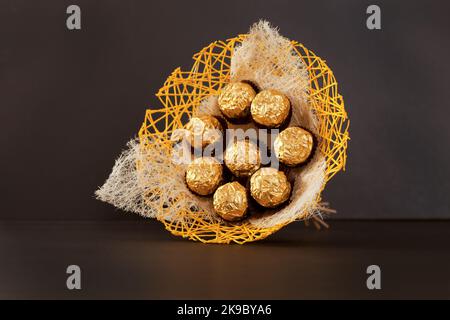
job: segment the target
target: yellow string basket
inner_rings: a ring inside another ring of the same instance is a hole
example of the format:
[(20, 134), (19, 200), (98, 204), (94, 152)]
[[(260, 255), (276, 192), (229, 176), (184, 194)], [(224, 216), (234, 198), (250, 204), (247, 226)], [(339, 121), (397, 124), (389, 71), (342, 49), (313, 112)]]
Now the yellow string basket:
[[(139, 132), (139, 140), (140, 146), (150, 153), (153, 148), (163, 149), (169, 158), (172, 150), (171, 134), (185, 124), (196, 111), (202, 100), (209, 96), (218, 94), (222, 87), (230, 81), (230, 61), (236, 46), (244, 40), (246, 35), (239, 36), (225, 41), (215, 41), (193, 56), (194, 63), (190, 71), (182, 71), (179, 67), (169, 76), (156, 95), (164, 107), (146, 110), (145, 119)], [(306, 66), (309, 76), (308, 103), (314, 110), (319, 121), (318, 140), (318, 151), (325, 155), (326, 165), (325, 178), (322, 190), (327, 182), (341, 169), (345, 169), (349, 122), (344, 106), (344, 101), (338, 90), (337, 82), (332, 71), (324, 61), (297, 41), (291, 41), (292, 49), (302, 60)], [(162, 210), (154, 216), (174, 235), (206, 243), (237, 243), (241, 244), (262, 239), (277, 231), (291, 221), (283, 223), (267, 228), (257, 227), (247, 221), (234, 224), (219, 220), (213, 222), (203, 219), (195, 208), (179, 208), (176, 212), (172, 212), (172, 217), (181, 217), (173, 219), (168, 219)], [(153, 198), (164, 191), (155, 186), (147, 196)], [(320, 192), (316, 200), (318, 204), (321, 200)], [(170, 199), (175, 202), (181, 199)]]

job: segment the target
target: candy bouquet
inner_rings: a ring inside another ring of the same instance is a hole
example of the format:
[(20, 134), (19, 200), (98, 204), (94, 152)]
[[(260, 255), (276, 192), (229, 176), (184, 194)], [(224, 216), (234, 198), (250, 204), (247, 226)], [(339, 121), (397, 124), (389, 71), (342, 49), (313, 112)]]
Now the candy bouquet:
[(312, 221), (316, 226), (327, 225), (323, 221), (324, 213), (334, 212), (321, 199), (321, 193), (328, 181), (339, 171), (345, 168), (349, 123), (334, 75), (324, 61), (301, 44), (284, 38), (267, 22), (261, 21), (252, 26), (249, 33), (224, 41), (215, 41), (194, 55), (194, 63), (190, 71), (174, 70), (157, 94), (163, 107), (148, 109), (137, 140), (132, 140), (117, 160), (111, 174), (105, 183), (96, 193), (97, 197), (122, 209), (160, 220), (171, 233), (193, 240), (210, 243), (243, 243), (262, 239), (295, 220)]

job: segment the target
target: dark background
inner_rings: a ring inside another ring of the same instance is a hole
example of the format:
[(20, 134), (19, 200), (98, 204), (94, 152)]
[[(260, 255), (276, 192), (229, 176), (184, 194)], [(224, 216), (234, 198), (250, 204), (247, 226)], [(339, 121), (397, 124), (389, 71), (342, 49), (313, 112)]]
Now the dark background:
[[(335, 218), (449, 218), (450, 161), (448, 92), (450, 83), (448, 58), (450, 54), (450, 3), (445, 1), (224, 1), (58, 1), (14, 1), (0, 0), (0, 150), (0, 188), (1, 200), (0, 220), (136, 220), (140, 217), (128, 215), (94, 199), (94, 192), (108, 176), (116, 158), (129, 139), (136, 135), (146, 108), (159, 106), (154, 94), (175, 67), (189, 68), (192, 54), (216, 39), (225, 39), (247, 31), (251, 24), (261, 18), (270, 20), (286, 37), (300, 41), (326, 60), (337, 77), (351, 122), (347, 171), (336, 176), (327, 187), (324, 196), (339, 213)], [(66, 9), (69, 4), (79, 4), (82, 12), (82, 31), (70, 31), (65, 27)], [(382, 9), (382, 31), (369, 31), (365, 25), (367, 5), (377, 3)]]
[[(450, 22), (450, 2), (440, 1), (236, 1), (122, 1), (0, 0), (0, 299), (29, 298), (35, 299), (84, 298), (197, 299), (433, 298), (448, 299), (450, 295), (449, 221), (385, 221), (381, 219), (413, 218), (418, 219), (449, 218), (449, 114), (447, 98), (449, 90)], [(172, 236), (157, 222), (127, 214), (95, 199), (94, 192), (107, 178), (116, 158), (129, 140), (137, 134), (147, 108), (159, 105), (154, 95), (168, 75), (177, 67), (190, 68), (192, 54), (216, 39), (225, 39), (247, 31), (250, 25), (261, 18), (269, 19), (286, 37), (300, 41), (328, 61), (338, 79), (351, 121), (347, 171), (336, 176), (327, 187), (324, 196), (338, 212), (335, 218), (380, 219), (376, 221), (331, 221), (331, 230), (322, 232), (295, 222), (264, 240), (242, 246), (203, 245)], [(365, 25), (367, 5), (376, 3), (382, 9), (382, 31), (368, 31)], [(71, 4), (80, 5), (82, 12), (82, 31), (69, 31), (66, 27), (66, 7)], [(69, 291), (66, 286), (66, 267), (73, 263), (82, 269), (82, 291)], [(379, 265), (382, 273), (382, 290), (368, 290), (366, 267), (373, 264)]]

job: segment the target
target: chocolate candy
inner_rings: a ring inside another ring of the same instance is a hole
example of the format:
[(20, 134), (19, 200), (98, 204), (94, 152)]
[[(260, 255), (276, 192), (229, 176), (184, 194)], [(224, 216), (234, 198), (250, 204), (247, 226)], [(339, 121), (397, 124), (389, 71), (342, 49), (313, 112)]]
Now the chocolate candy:
[(225, 184), (217, 189), (213, 197), (213, 205), (215, 212), (225, 220), (230, 221), (236, 221), (242, 219), (246, 213), (248, 206), (247, 192), (246, 188), (236, 181)]
[(249, 140), (245, 139), (245, 140), (234, 141), (233, 143), (229, 144), (225, 152), (224, 161), (227, 167), (235, 176), (240, 177), (247, 177), (251, 175), (260, 168), (261, 164), (261, 158), (260, 151), (257, 145)]
[(232, 122), (236, 122), (244, 120), (249, 116), (250, 112), (250, 108), (252, 101), (256, 97), (256, 92), (250, 84), (243, 82), (234, 82), (226, 85), (221, 91), (219, 95), (218, 100), (219, 109), (228, 120)]
[(253, 100), (251, 106), (251, 114), (254, 121), (259, 125), (268, 128), (277, 128), (283, 125), (287, 120), (290, 113), (290, 102), (288, 98), (280, 92), (276, 90), (264, 90), (259, 92)]
[(217, 118), (207, 115), (203, 115), (205, 116), (192, 117), (186, 125), (185, 127), (186, 131), (186, 137), (191, 146), (197, 149), (205, 148), (207, 146), (215, 143), (220, 140), (223, 134), (223, 128), (220, 122)]
[(196, 159), (189, 164), (186, 171), (186, 183), (190, 190), (199, 195), (203, 196), (212, 194), (218, 187), (222, 180), (223, 169), (219, 161), (212, 157), (202, 157)]
[(281, 132), (276, 138), (274, 142), (274, 149), (276, 157), (278, 158), (280, 162), (288, 166), (295, 166), (300, 164), (306, 161), (309, 157), (313, 149), (314, 140), (311, 133), (299, 127), (289, 127)]
[(278, 206), (285, 202), (289, 198), (291, 190), (291, 185), (284, 173), (272, 167), (266, 167), (260, 169), (253, 174), (250, 179), (250, 191), (251, 195), (256, 201), (260, 205), (267, 208), (273, 208)]

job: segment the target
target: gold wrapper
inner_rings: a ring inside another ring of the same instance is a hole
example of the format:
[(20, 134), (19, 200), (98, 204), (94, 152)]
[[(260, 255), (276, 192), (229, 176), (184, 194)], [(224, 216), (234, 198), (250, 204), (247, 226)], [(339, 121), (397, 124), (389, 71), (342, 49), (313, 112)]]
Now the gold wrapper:
[(212, 157), (203, 157), (196, 159), (189, 164), (186, 171), (186, 182), (190, 190), (197, 194), (204, 196), (212, 194), (217, 188), (222, 181), (222, 177), (223, 171), (222, 166), (219, 161)]
[(257, 145), (252, 142), (248, 140), (239, 140), (241, 141), (236, 141), (230, 144), (225, 151), (224, 161), (229, 170), (235, 175), (239, 177), (247, 177), (251, 175), (260, 168), (261, 164), (261, 158), (260, 151)]
[(195, 148), (203, 148), (220, 140), (222, 136), (223, 130), (222, 126), (218, 119), (212, 116), (206, 115), (204, 116), (196, 117), (192, 117), (185, 127), (186, 131), (186, 137), (188, 142)]
[(218, 98), (218, 103), (220, 111), (230, 120), (237, 120), (246, 118), (250, 112), (251, 101), (255, 98), (256, 94), (252, 86), (246, 83), (242, 82), (234, 82), (226, 85), (221, 91)]
[(233, 221), (240, 220), (246, 213), (248, 207), (247, 190), (240, 183), (235, 181), (226, 184), (218, 188), (214, 194), (213, 199), (213, 205), (215, 212), (225, 220), (229, 221)]
[(291, 186), (286, 176), (283, 172), (271, 167), (266, 167), (260, 169), (251, 176), (250, 183), (250, 192), (252, 197), (263, 207), (272, 208), (277, 206), (285, 202), (289, 198), (291, 190)]
[(289, 127), (281, 132), (276, 138), (274, 142), (274, 147), (275, 153), (280, 162), (289, 166), (294, 166), (302, 163), (306, 161), (309, 157), (312, 151), (313, 147), (313, 137), (311, 133), (301, 128), (297, 127)]
[(269, 128), (276, 128), (280, 126), (285, 122), (289, 115), (290, 111), (290, 102), (288, 98), (277, 90), (263, 90), (257, 94), (252, 102), (251, 107), (251, 114), (254, 121), (260, 125)]

